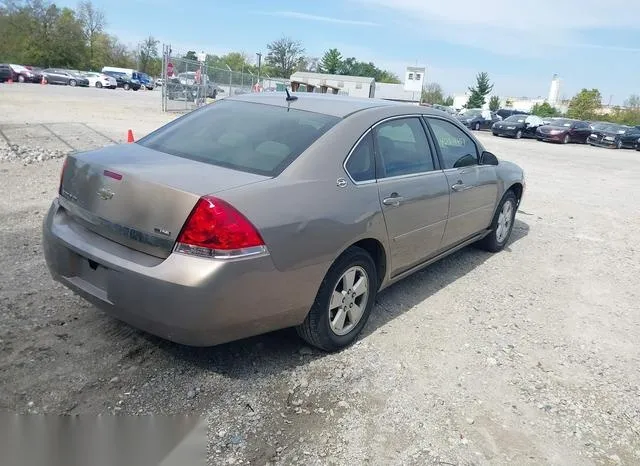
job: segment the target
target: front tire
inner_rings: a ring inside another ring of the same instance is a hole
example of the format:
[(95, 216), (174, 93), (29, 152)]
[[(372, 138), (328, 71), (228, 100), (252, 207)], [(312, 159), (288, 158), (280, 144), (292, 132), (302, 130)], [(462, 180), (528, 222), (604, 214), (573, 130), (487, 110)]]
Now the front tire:
[(18, 78), (18, 82), (20, 83), (24, 83), (25, 81), (25, 77), (21, 75), (19, 75)]
[(96, 88), (101, 88), (103, 87), (101, 82), (97, 81), (95, 85)]
[(618, 149), (622, 149), (622, 141), (620, 140), (619, 139), (616, 145), (617, 150)]
[(315, 300), (304, 322), (296, 328), (298, 335), (311, 345), (326, 351), (336, 351), (353, 343), (356, 339), (365, 325), (373, 307), (378, 287), (378, 280), (376, 267), (370, 255), (364, 250), (358, 247), (351, 247), (336, 260), (327, 273), (321, 284)]
[(68, 83), (70, 87), (75, 87), (77, 84), (76, 80), (72, 79), (70, 79)]
[(522, 138), (522, 131), (520, 130), (519, 129), (516, 133), (515, 138), (518, 139)]
[(127, 83), (126, 82), (123, 86), (123, 89), (126, 91), (130, 90), (130, 85)]
[(570, 141), (570, 136), (567, 134), (566, 134), (563, 139), (562, 142), (564, 144), (568, 144)]
[(481, 130), (480, 129), (480, 123), (475, 123), (474, 128), (477, 131)]
[(515, 214), (517, 209), (517, 200), (514, 192), (510, 190), (504, 196), (497, 210), (491, 225), (491, 232), (485, 237), (477, 243), (480, 248), (492, 252), (498, 252), (502, 250), (508, 242), (512, 231), (515, 218)]

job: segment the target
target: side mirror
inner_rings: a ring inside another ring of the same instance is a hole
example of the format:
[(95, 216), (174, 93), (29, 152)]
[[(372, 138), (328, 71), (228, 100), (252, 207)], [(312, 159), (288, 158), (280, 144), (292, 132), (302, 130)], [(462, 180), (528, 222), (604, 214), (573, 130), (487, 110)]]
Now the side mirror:
[(498, 165), (498, 160), (496, 156), (490, 152), (486, 151), (484, 151), (481, 155), (480, 160), (480, 164), (483, 165)]

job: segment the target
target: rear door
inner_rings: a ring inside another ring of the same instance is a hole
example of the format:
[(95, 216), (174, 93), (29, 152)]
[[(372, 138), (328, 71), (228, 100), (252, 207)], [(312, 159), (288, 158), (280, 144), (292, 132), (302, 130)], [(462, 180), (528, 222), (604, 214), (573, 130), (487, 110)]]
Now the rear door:
[(377, 158), (376, 169), (379, 197), (387, 228), (391, 252), (391, 275), (393, 276), (403, 272), (433, 256), (439, 250), (443, 235), (449, 208), (449, 191), (446, 177), (440, 168), (432, 146), (427, 137), (424, 124), (418, 116), (387, 119), (373, 128), (373, 139)]
[(454, 124), (441, 118), (431, 116), (426, 119), (429, 124), (447, 180), (451, 195), (450, 202), (449, 216), (446, 226), (442, 246), (446, 248), (460, 242), (489, 227), (492, 219), (497, 200), (498, 186), (495, 165), (479, 165), (479, 151), (474, 141), (461, 129)]

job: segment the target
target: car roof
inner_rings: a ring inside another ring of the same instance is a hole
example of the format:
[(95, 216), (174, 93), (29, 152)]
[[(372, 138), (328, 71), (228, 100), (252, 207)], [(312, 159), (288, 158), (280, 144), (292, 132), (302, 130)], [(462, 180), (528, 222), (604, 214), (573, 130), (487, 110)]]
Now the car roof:
[(279, 106), (325, 114), (342, 118), (359, 111), (376, 108), (388, 108), (393, 107), (398, 108), (400, 114), (405, 113), (419, 113), (440, 115), (444, 112), (429, 107), (419, 106), (372, 98), (364, 98), (329, 94), (311, 93), (300, 92), (292, 93), (297, 99), (290, 102), (286, 101), (286, 93), (281, 91), (264, 93), (249, 93), (227, 97), (225, 99)]

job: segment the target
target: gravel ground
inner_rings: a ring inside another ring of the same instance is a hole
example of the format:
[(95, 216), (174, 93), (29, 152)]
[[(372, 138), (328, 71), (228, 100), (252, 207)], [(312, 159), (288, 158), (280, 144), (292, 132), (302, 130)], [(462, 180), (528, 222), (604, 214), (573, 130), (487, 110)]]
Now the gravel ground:
[[(640, 152), (494, 138), (486, 133), (479, 135), (490, 150), (523, 166), (528, 184), (509, 247), (495, 256), (469, 247), (381, 293), (362, 339), (339, 354), (325, 354), (305, 347), (290, 329), (211, 348), (189, 348), (159, 340), (109, 318), (50, 279), (41, 254), (41, 221), (57, 188), (61, 159), (48, 159), (32, 164), (0, 162), (0, 185), (5, 193), (0, 200), (0, 409), (24, 413), (201, 413), (209, 419), (210, 464), (399, 465), (640, 464), (640, 402), (638, 254)], [(52, 123), (59, 121), (86, 123), (111, 136), (134, 124), (141, 134), (170, 119), (150, 103), (155, 94), (16, 85), (0, 88), (0, 123)]]

